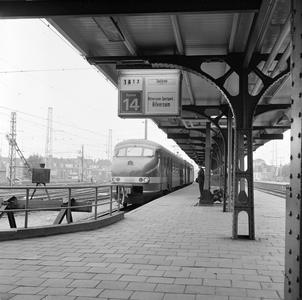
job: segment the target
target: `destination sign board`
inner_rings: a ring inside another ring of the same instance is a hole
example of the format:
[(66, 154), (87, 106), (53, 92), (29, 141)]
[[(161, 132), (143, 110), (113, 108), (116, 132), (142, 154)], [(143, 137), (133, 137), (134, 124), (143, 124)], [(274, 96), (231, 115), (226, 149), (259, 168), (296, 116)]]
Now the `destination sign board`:
[(121, 70), (119, 76), (119, 91), (118, 114), (120, 118), (146, 118), (160, 116), (180, 116), (181, 110), (180, 98), (181, 96), (181, 72), (178, 70)]

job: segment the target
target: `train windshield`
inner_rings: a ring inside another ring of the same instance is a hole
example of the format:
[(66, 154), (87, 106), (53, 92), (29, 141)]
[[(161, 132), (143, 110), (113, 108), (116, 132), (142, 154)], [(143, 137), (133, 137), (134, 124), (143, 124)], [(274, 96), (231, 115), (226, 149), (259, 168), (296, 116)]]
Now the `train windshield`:
[(135, 145), (127, 148), (126, 156), (129, 157), (129, 156), (134, 157), (141, 157), (143, 152), (143, 148), (141, 147), (136, 147)]
[(126, 152), (126, 148), (121, 148), (119, 149), (115, 149), (114, 156), (119, 157), (125, 157)]
[(135, 145), (125, 148), (120, 148), (115, 150), (114, 155), (116, 157), (153, 157), (154, 155), (154, 150), (149, 148), (138, 147)]
[(149, 148), (144, 148), (143, 156), (146, 157), (150, 157), (154, 156), (154, 150)]

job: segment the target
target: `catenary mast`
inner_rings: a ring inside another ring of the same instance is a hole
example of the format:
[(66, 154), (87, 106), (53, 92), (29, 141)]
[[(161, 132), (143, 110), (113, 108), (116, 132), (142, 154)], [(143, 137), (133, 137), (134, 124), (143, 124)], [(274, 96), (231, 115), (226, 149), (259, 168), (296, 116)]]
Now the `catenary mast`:
[(15, 181), (16, 161), (16, 149), (14, 146), (14, 142), (16, 139), (16, 112), (11, 112), (10, 130), (9, 139), (10, 137), (9, 144), (9, 180), (10, 186), (13, 186)]
[(47, 167), (50, 167), (51, 163), (52, 155), (53, 148), (52, 150), (53, 142), (53, 137), (52, 139), (53, 133), (53, 111), (51, 107), (48, 108), (47, 128), (46, 138), (45, 155), (45, 163)]

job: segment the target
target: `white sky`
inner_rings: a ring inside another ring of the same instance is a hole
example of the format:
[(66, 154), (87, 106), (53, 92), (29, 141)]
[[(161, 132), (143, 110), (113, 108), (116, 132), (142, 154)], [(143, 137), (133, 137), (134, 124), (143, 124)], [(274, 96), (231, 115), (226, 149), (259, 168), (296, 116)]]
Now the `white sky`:
[[(107, 155), (109, 135), (109, 130), (112, 129), (112, 146), (127, 138), (145, 138), (145, 127), (143, 119), (122, 119), (117, 116), (118, 93), (116, 88), (99, 72), (93, 67), (43, 20), (0, 20), (0, 38), (1, 42), (0, 53), (0, 147), (2, 151), (2, 156), (8, 156), (8, 143), (5, 136), (10, 130), (11, 111), (15, 111), (17, 115), (17, 142), (25, 157), (34, 153), (45, 156), (48, 108), (51, 107), (53, 111), (53, 157), (76, 157), (84, 144), (84, 157), (106, 159)], [(185, 159), (190, 160), (180, 149), (173, 140), (168, 140), (165, 133), (158, 129), (150, 119), (148, 125), (148, 139), (161, 143), (171, 151), (175, 152), (179, 151)]]
[[(84, 157), (106, 159), (107, 155), (109, 135), (109, 130), (112, 129), (112, 146), (125, 139), (134, 138), (144, 138), (145, 134), (144, 120), (126, 119), (120, 119), (117, 115), (118, 92), (116, 88), (99, 72), (93, 67), (57, 33), (48, 24), (45, 20), (0, 20), (0, 38), (1, 42), (0, 53), (0, 148), (3, 156), (8, 157), (8, 143), (5, 136), (10, 130), (11, 111), (17, 112), (17, 142), (25, 157), (35, 154), (45, 155), (46, 136), (48, 107), (53, 109), (53, 157), (77, 157), (84, 143)], [(289, 132), (287, 132), (283, 141), (270, 142), (254, 153), (254, 158), (261, 158), (271, 165), (273, 157), (277, 157), (277, 164), (289, 162)], [(167, 139), (165, 133), (158, 129), (150, 119), (148, 125), (148, 139), (158, 142), (174, 153), (179, 151), (185, 159), (190, 160), (180, 149), (173, 140)]]
[(265, 160), (266, 163), (270, 165), (276, 165), (278, 166), (291, 163), (290, 162), (290, 129), (283, 134), (283, 140), (276, 140), (269, 142), (254, 152), (253, 159), (255, 159), (259, 158)]

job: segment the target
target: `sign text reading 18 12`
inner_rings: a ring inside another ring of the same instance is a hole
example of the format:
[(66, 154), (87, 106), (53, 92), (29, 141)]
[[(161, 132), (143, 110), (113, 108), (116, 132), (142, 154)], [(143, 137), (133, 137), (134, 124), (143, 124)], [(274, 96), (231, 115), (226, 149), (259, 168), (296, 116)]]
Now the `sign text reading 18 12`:
[(137, 113), (141, 113), (142, 111), (142, 92), (140, 91), (123, 91), (125, 92), (121, 92), (120, 103), (120, 112), (123, 113), (133, 113), (133, 112)]

